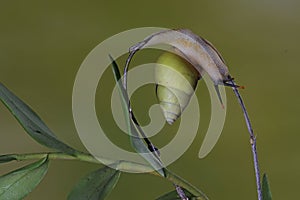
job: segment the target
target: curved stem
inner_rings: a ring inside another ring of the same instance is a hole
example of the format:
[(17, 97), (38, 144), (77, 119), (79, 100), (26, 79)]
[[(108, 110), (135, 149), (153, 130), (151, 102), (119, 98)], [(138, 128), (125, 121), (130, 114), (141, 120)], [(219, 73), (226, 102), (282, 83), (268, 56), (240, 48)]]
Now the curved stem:
[[(242, 109), (245, 120), (248, 130), (250, 137), (250, 141), (253, 158), (254, 167), (255, 173), (257, 190), (258, 200), (262, 200), (262, 192), (260, 178), (260, 172), (258, 158), (256, 144), (256, 138), (253, 131), (252, 124), (251, 124), (249, 116), (244, 103), (240, 94), (237, 88), (238, 87), (232, 87), (233, 90), (235, 94)], [(231, 79), (231, 83), (235, 86), (235, 82)]]
[[(175, 184), (184, 188), (189, 191), (200, 200), (208, 200), (205, 194), (204, 194), (198, 189), (194, 186), (174, 173), (166, 169), (165, 170), (166, 177), (162, 177), (159, 173), (155, 171), (149, 166), (143, 164), (127, 161), (121, 160), (117, 162), (109, 159), (105, 159), (101, 158), (101, 161), (107, 163), (116, 164), (118, 170), (128, 172), (142, 173), (146, 173), (158, 176), (166, 179)], [(5, 162), (14, 161), (12, 160), (19, 161), (41, 159), (47, 156), (49, 159), (56, 160), (74, 160), (81, 161), (98, 164), (101, 164), (101, 162), (90, 154), (80, 152), (75, 156), (69, 155), (65, 153), (59, 152), (41, 152), (43, 153), (38, 153), (16, 154), (0, 155), (0, 163)]]
[(117, 169), (122, 171), (133, 172), (138, 172), (153, 171), (153, 169), (149, 166), (138, 163), (131, 162), (127, 161), (116, 161), (108, 159), (103, 158), (99, 158), (99, 160), (95, 157), (90, 154), (79, 152), (74, 156), (65, 153), (59, 152), (43, 152), (41, 153), (35, 153), (19, 154), (15, 154), (1, 155), (0, 158), (0, 163), (3, 162), (14, 161), (12, 160), (19, 161), (41, 159), (47, 156), (48, 156), (49, 159), (56, 160), (74, 160), (92, 163), (98, 164), (102, 164), (101, 162), (108, 164), (112, 164), (117, 163)]

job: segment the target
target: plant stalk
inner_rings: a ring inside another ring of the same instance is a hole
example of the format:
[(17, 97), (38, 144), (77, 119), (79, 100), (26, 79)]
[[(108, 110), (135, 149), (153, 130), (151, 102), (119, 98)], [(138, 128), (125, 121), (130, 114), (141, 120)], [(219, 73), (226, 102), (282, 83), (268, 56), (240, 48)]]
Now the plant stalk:
[(186, 189), (193, 194), (193, 195), (199, 197), (196, 199), (203, 200), (208, 200), (208, 198), (204, 193), (194, 186), (190, 184), (190, 183), (179, 176), (175, 174), (167, 169), (165, 169), (166, 177), (169, 180), (174, 184), (181, 187)]
[[(152, 167), (143, 164), (137, 163), (121, 160), (116, 162), (116, 161), (101, 158), (101, 161), (105, 161), (106, 163), (117, 164), (116, 167), (117, 170), (128, 172), (143, 173), (145, 172), (159, 177), (164, 178), (177, 185), (184, 188), (189, 191), (200, 200), (208, 200), (205, 194), (185, 180), (172, 172), (166, 169), (165, 170), (166, 177), (162, 177), (158, 172), (154, 171)], [(36, 160), (44, 158), (48, 155), (48, 159), (55, 160), (75, 160), (87, 162), (92, 163), (101, 164), (101, 162), (90, 154), (80, 152), (75, 156), (69, 155), (65, 153), (59, 152), (41, 152), (43, 153), (38, 153), (16, 154), (0, 155), (0, 163), (4, 162), (15, 161)]]
[[(235, 94), (242, 109), (245, 120), (248, 130), (250, 137), (250, 141), (253, 159), (254, 169), (255, 170), (256, 184), (257, 190), (258, 200), (262, 200), (262, 195), (261, 182), (259, 164), (257, 152), (256, 141), (256, 137), (254, 134), (251, 122), (247, 111), (245, 105), (239, 92), (237, 88), (237, 87), (232, 87), (233, 90)], [(235, 84), (233, 80), (231, 80), (231, 83), (235, 86)]]
[[(129, 115), (132, 121), (136, 124), (136, 128), (137, 128), (147, 144), (148, 148), (157, 158), (161, 163), (160, 157), (160, 154), (158, 148), (155, 147), (155, 146), (148, 138), (141, 128), (136, 118), (135, 117), (133, 112), (131, 106), (129, 98), (127, 98), (127, 102)], [(135, 53), (138, 49), (136, 51), (130, 52), (130, 54), (127, 60), (126, 61), (125, 69), (124, 70), (123, 83), (122, 87), (123, 86), (126, 93), (125, 95), (128, 96), (127, 91), (127, 74), (129, 67), (129, 65), (130, 61)], [(182, 200), (186, 200), (188, 199), (185, 194), (182, 188), (178, 185), (174, 183), (175, 188), (178, 195)], [(118, 68), (117, 66), (116, 68)]]

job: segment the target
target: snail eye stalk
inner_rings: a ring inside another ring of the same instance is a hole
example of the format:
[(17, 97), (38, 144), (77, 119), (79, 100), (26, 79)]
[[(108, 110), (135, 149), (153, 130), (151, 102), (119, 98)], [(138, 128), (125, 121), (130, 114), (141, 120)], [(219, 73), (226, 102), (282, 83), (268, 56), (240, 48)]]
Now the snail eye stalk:
[[(229, 75), (228, 74), (227, 78), (228, 79), (223, 81), (223, 85), (226, 86), (233, 88), (236, 88), (243, 89), (246, 87), (237, 85), (233, 82), (234, 78)], [(217, 94), (219, 100), (221, 104), (222, 108), (224, 108), (224, 106), (221, 96), (219, 88), (219, 85), (215, 85), (215, 90)]]
[(228, 80), (224, 80), (223, 83), (224, 85), (229, 87), (236, 88), (244, 89), (246, 87), (237, 85), (233, 82), (234, 78), (229, 75), (227, 76)]

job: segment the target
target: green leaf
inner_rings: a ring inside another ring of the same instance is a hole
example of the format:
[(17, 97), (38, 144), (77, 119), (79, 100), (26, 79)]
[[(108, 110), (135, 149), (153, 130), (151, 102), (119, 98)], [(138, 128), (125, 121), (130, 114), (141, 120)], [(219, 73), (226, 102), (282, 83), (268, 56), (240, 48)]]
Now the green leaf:
[[(181, 200), (181, 199), (178, 194), (176, 190), (175, 190), (173, 191), (172, 191), (161, 196), (156, 199), (157, 200)], [(188, 199), (193, 200), (193, 199), (197, 199), (196, 197), (186, 190), (184, 188), (183, 190), (185, 194), (187, 198), (188, 196)]]
[(68, 196), (68, 200), (100, 200), (105, 199), (106, 196), (112, 191), (119, 179), (121, 172), (119, 171), (106, 166), (102, 168), (92, 172), (80, 180), (72, 190)]
[(35, 140), (41, 144), (53, 149), (55, 149), (72, 155), (76, 153), (76, 150), (65, 144), (57, 139), (57, 138), (54, 134), (41, 119), (33, 110), (20, 99), (15, 95), (0, 82), (0, 99), (15, 117), (30, 136)]
[(262, 190), (263, 200), (272, 200), (272, 196), (269, 184), (268, 179), (266, 174), (263, 175), (262, 186)]
[(129, 102), (128, 94), (123, 86), (119, 69), (117, 64), (114, 59), (110, 56), (110, 58), (112, 62), (112, 67), (117, 86), (118, 86), (121, 98), (123, 109), (125, 116), (125, 120), (126, 120), (130, 135), (130, 140), (132, 145), (136, 152), (138, 152), (146, 161), (150, 163), (153, 168), (162, 176), (165, 176), (164, 169), (164, 168), (161, 162), (157, 156), (152, 152), (151, 152), (145, 144), (139, 131), (143, 131), (142, 130), (138, 130), (133, 121), (130, 117), (129, 114), (129, 110), (128, 106)]
[(27, 195), (38, 185), (45, 175), (47, 171), (48, 167), (48, 161), (47, 157), (44, 158), (36, 162), (11, 172), (0, 177), (0, 199), (3, 200), (18, 200), (23, 198)]
[(17, 159), (12, 155), (0, 155), (0, 164), (3, 163), (9, 162)]

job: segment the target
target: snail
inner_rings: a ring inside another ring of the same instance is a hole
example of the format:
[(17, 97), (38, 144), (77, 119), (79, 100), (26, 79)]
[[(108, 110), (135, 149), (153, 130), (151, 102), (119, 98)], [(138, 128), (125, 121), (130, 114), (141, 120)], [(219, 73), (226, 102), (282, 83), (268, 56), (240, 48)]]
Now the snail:
[[(187, 66), (191, 66), (197, 71), (199, 75), (197, 81), (203, 73), (207, 73), (210, 78), (213, 82), (215, 86), (215, 89), (222, 107), (224, 107), (221, 96), (219, 90), (219, 85), (223, 85), (233, 87), (241, 87), (230, 82), (234, 79), (229, 75), (229, 71), (226, 65), (224, 60), (220, 54), (214, 46), (210, 42), (199, 36), (187, 29), (177, 29), (175, 30), (167, 30), (152, 34), (146, 38), (142, 41), (131, 47), (130, 46), (129, 53), (130, 53), (126, 61), (124, 73), (124, 86), (126, 89), (126, 75), (128, 68), (130, 62), (135, 53), (139, 50), (153, 45), (162, 44), (167, 44), (171, 46), (182, 55), (187, 62), (185, 65)], [(162, 94), (164, 89), (158, 87), (157, 91), (158, 97), (160, 101), (165, 101)], [(172, 117), (172, 120), (167, 118), (168, 122), (172, 123), (174, 119)], [(169, 99), (168, 94), (166, 93), (164, 98)], [(171, 108), (170, 112), (174, 112), (175, 109)], [(175, 114), (179, 117), (181, 112)], [(176, 62), (176, 58), (175, 61), (167, 61), (170, 62)], [(180, 108), (184, 108), (184, 106)]]

